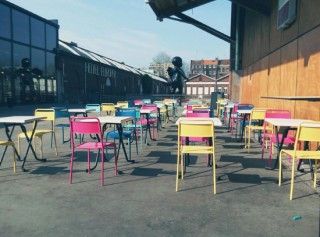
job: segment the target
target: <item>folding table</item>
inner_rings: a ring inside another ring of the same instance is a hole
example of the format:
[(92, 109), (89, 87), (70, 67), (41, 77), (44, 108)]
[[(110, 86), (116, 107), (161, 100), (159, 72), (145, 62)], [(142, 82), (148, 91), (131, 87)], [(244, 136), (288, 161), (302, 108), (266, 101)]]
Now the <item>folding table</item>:
[[(45, 159), (40, 159), (38, 158), (34, 149), (32, 145), (32, 141), (35, 133), (38, 121), (39, 121), (46, 118), (45, 117), (27, 116), (10, 116), (8, 117), (1, 117), (0, 120), (0, 124), (3, 124), (5, 128), (5, 131), (8, 141), (12, 142), (12, 135), (14, 131), (15, 126), (20, 126), (21, 129), (25, 136), (28, 143), (27, 149), (25, 154), (22, 160), (23, 161), (22, 166), (22, 171), (27, 171), (24, 167), (30, 148), (33, 155), (36, 160), (45, 162), (47, 160)], [(30, 137), (28, 136), (27, 131), (25, 125), (33, 122), (34, 123), (32, 132)], [(14, 147), (14, 151), (20, 161), (21, 161), (21, 158), (16, 149)], [(3, 156), (4, 158), (4, 155), (7, 149), (7, 145), (6, 147)], [(11, 131), (10, 130), (10, 126), (11, 128), (12, 126)]]
[[(142, 115), (146, 115), (147, 123), (147, 129), (149, 133), (149, 136), (151, 140), (155, 141), (157, 139), (153, 139), (151, 135), (150, 117), (150, 114), (155, 112), (159, 112), (152, 109), (140, 109), (140, 114)], [(147, 143), (147, 132), (145, 138), (145, 143)]]

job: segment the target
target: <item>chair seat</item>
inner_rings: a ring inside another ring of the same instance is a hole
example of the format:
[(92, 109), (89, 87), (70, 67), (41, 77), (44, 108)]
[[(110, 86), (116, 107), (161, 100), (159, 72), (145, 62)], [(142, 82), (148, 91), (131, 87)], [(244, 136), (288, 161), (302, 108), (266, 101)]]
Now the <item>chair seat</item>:
[(253, 125), (250, 125), (246, 126), (248, 129), (253, 130), (264, 130), (264, 127), (263, 126)]
[(142, 125), (143, 126), (147, 125), (147, 119), (143, 118), (142, 118), (135, 123), (138, 125)]
[(210, 146), (192, 146), (194, 145), (190, 146), (185, 145), (181, 146), (181, 153), (194, 154), (205, 154), (212, 153), (214, 151), (214, 147)]
[[(106, 136), (107, 138), (118, 139), (119, 139), (119, 135), (118, 131), (110, 131), (112, 132), (108, 132)], [(133, 134), (132, 135), (132, 131), (123, 131), (123, 137), (126, 138), (131, 138)]]
[(57, 124), (54, 126), (59, 127), (70, 127), (70, 124)]
[(283, 152), (289, 155), (294, 158), (308, 159), (319, 159), (320, 161), (320, 151), (296, 151), (296, 156), (294, 157), (295, 151), (293, 150), (288, 150), (284, 149), (280, 151)]
[(103, 142), (103, 144), (100, 142), (88, 142), (81, 144), (75, 147), (77, 149), (102, 149), (108, 146), (110, 146), (114, 147), (115, 145), (115, 143), (111, 142)]
[(5, 146), (14, 146), (14, 142), (12, 141), (0, 141), (0, 145)]
[[(284, 140), (284, 144), (291, 144), (295, 142), (295, 137), (291, 136), (287, 136)], [(265, 137), (270, 139), (272, 143), (276, 144), (277, 142), (276, 135), (274, 134), (265, 134)], [(279, 134), (278, 136), (280, 143), (282, 139), (282, 134)]]
[[(40, 137), (46, 134), (54, 132), (52, 131), (54, 130), (44, 129), (42, 130), (36, 130), (34, 134), (34, 136)], [(19, 133), (18, 137), (21, 138), (25, 138), (25, 134), (23, 133)], [(27, 131), (28, 138), (29, 137), (32, 135), (32, 131)]]

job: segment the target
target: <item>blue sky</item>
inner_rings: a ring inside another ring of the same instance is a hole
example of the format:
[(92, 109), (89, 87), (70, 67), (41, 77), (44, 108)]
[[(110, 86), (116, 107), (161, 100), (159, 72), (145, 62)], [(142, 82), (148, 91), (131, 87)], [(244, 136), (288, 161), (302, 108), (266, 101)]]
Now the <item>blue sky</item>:
[[(229, 58), (229, 44), (213, 36), (190, 25), (166, 19), (162, 22), (157, 21), (155, 15), (150, 7), (146, 4), (144, 0), (26, 0), (10, 0), (11, 2), (48, 19), (58, 19), (60, 26), (60, 39), (77, 42), (79, 46), (86, 48), (106, 56), (126, 63), (133, 66), (140, 67), (144, 67), (149, 65), (153, 57), (160, 52), (165, 52), (171, 56), (179, 55), (185, 60), (209, 58)], [(230, 29), (230, 1), (224, 0), (217, 0), (213, 2), (186, 12), (189, 15), (229, 35)]]

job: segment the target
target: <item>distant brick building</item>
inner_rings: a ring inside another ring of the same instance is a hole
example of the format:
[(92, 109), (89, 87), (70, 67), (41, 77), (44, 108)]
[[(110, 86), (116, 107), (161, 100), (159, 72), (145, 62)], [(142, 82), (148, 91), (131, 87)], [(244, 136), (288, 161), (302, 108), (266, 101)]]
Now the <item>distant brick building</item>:
[[(200, 96), (205, 97), (209, 97), (211, 93), (215, 91), (216, 83), (216, 79), (203, 74), (199, 74), (189, 78), (186, 82), (186, 94), (187, 96), (198, 97)], [(230, 89), (230, 74), (228, 74), (218, 78), (217, 83), (217, 91), (224, 92), (226, 98), (228, 98)]]
[(218, 69), (218, 78), (222, 77), (230, 73), (230, 62), (228, 59), (224, 59), (220, 60), (218, 59), (210, 60), (212, 59), (207, 59), (205, 60), (191, 60), (190, 67), (190, 72), (189, 77), (191, 77), (195, 76), (199, 74), (203, 74), (213, 78), (216, 78), (217, 72)]

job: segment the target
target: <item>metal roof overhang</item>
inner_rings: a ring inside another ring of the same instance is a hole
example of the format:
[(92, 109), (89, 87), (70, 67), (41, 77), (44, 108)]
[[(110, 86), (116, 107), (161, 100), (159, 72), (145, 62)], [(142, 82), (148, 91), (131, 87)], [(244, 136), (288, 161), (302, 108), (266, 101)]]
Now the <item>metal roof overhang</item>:
[[(229, 36), (225, 34), (186, 15), (183, 12), (194, 8), (208, 3), (215, 0), (146, 0), (146, 3), (148, 3), (156, 15), (158, 20), (162, 21), (165, 18), (191, 24), (219, 38), (229, 43), (234, 43), (234, 39)], [(270, 2), (265, 0), (228, 0), (237, 5), (241, 7), (260, 13), (266, 15), (270, 15), (271, 9)]]

